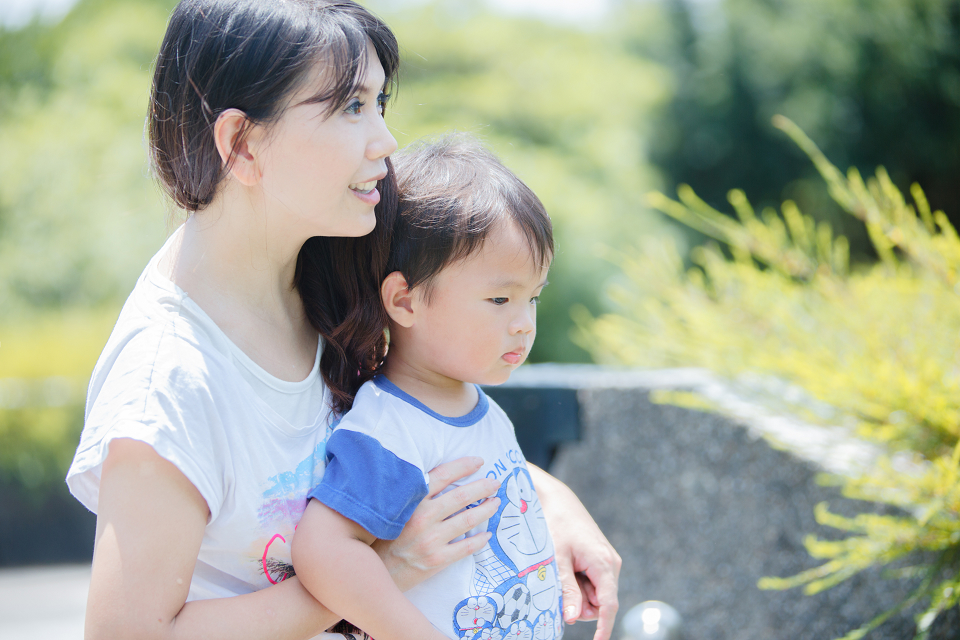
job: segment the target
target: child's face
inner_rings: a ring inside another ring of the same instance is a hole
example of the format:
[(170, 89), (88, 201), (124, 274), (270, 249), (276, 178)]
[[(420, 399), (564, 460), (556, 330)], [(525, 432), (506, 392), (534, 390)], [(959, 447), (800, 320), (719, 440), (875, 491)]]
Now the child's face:
[(545, 285), (548, 267), (536, 264), (523, 236), (512, 224), (503, 224), (493, 231), (481, 247), (464, 261), (450, 265), (435, 277), (428, 303), (418, 291), (417, 318), (411, 337), (415, 336), (417, 357), (425, 367), (444, 377), (457, 381), (494, 385), (505, 382), (512, 371), (524, 362), (533, 344), (536, 333), (536, 309), (539, 294)]

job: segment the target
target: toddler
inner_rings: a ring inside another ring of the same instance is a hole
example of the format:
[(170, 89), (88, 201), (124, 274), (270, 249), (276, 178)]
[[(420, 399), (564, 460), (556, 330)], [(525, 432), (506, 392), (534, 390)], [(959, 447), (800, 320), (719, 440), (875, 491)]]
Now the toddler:
[[(561, 592), (553, 547), (527, 467), (506, 414), (477, 386), (502, 384), (529, 354), (536, 332), (536, 307), (553, 256), (552, 223), (536, 195), (477, 142), (459, 136), (420, 146), (395, 158), (400, 196), (381, 299), (389, 320), (389, 352), (378, 374), (358, 390), (351, 410), (339, 421), (327, 443), (327, 467), (321, 483), (313, 490), (293, 543), (293, 561), (299, 579), (319, 601), (378, 640), (507, 640), (554, 640), (562, 637)], [(428, 489), (428, 471), (441, 463), (470, 455), (484, 459), (482, 468), (459, 484), (487, 476), (498, 483), (496, 514), (470, 532), (489, 537), (481, 551), (449, 567), (404, 594), (394, 584), (371, 544), (376, 538), (395, 539)]]

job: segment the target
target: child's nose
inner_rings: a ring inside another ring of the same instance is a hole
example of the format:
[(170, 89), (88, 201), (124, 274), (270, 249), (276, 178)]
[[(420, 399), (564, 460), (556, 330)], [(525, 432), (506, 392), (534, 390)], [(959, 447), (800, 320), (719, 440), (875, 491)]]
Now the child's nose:
[(536, 328), (535, 306), (530, 305), (529, 309), (525, 309), (518, 314), (514, 319), (510, 328), (512, 334), (522, 334), (534, 332)]

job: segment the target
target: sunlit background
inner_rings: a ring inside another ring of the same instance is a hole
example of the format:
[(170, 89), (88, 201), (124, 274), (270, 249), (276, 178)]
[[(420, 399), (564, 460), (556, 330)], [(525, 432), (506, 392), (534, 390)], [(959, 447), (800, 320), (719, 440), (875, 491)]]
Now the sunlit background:
[[(399, 87), (388, 109), (388, 122), (401, 145), (455, 128), (478, 135), (541, 196), (555, 223), (558, 251), (540, 310), (535, 362), (588, 362), (595, 359), (647, 366), (699, 365), (734, 374), (739, 368), (766, 371), (799, 383), (816, 397), (862, 420), (886, 427), (884, 438), (932, 460), (953, 450), (960, 429), (957, 404), (960, 319), (952, 289), (960, 259), (946, 226), (929, 213), (928, 241), (906, 221), (924, 207), (911, 185), (921, 185), (932, 210), (943, 209), (943, 222), (960, 218), (960, 0), (672, 0), (370, 0), (398, 35), (404, 57)], [(79, 436), (85, 384), (122, 302), (147, 261), (180, 219), (154, 185), (147, 165), (143, 129), (152, 63), (174, 0), (0, 0), (0, 486), (23, 509), (38, 509), (64, 493), (62, 480)], [(868, 177), (882, 164), (891, 180), (873, 183), (876, 210), (898, 211), (901, 218), (872, 222), (855, 183), (827, 186), (808, 156), (772, 119), (780, 113), (790, 119), (844, 172), (852, 166)], [(737, 209), (756, 241), (727, 226), (709, 207), (731, 215)], [(697, 251), (710, 234), (735, 250)], [(889, 383), (899, 389), (893, 400), (870, 391)], [(665, 208), (689, 223), (685, 227), (659, 212)], [(680, 191), (688, 216), (671, 200)], [(756, 211), (773, 207), (754, 221), (747, 199)], [(783, 277), (774, 287), (765, 278), (772, 273)], [(15, 563), (0, 548), (0, 564)], [(929, 289), (937, 277), (949, 287)]]

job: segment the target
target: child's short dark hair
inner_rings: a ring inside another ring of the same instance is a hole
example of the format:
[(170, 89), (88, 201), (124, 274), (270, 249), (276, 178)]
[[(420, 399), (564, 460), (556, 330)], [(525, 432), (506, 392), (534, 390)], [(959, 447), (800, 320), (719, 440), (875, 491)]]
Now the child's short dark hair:
[(536, 264), (546, 266), (553, 259), (554, 249), (551, 221), (542, 203), (535, 193), (474, 137), (463, 134), (450, 134), (434, 140), (415, 143), (393, 157), (399, 191), (398, 207), (394, 222), (386, 273), (398, 271), (403, 274), (410, 289), (421, 286), (428, 301), (432, 281), (441, 270), (453, 263), (465, 259), (480, 248), (487, 237), (498, 225), (512, 222), (522, 234)]

